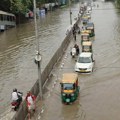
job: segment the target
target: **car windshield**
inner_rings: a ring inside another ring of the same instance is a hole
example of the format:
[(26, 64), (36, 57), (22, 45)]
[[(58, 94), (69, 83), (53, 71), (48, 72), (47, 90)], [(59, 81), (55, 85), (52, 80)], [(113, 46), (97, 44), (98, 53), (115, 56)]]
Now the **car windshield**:
[(63, 85), (63, 89), (66, 90), (72, 90), (73, 88), (73, 84), (69, 83), (64, 83)]
[(89, 57), (79, 57), (78, 62), (81, 63), (91, 63), (91, 58)]

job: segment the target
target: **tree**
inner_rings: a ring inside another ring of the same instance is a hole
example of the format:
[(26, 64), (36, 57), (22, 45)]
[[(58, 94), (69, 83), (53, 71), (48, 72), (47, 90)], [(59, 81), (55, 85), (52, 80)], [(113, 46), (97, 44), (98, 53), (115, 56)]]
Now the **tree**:
[(0, 10), (6, 11), (10, 11), (10, 2), (11, 4), (10, 0), (0, 0)]

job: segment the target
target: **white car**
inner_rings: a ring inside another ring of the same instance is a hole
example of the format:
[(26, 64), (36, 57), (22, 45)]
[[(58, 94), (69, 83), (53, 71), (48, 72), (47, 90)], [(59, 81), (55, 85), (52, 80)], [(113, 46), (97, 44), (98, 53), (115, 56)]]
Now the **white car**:
[(89, 52), (82, 52), (78, 57), (78, 59), (75, 65), (75, 71), (78, 72), (85, 73), (90, 72), (94, 71), (93, 70), (94, 65), (93, 54)]

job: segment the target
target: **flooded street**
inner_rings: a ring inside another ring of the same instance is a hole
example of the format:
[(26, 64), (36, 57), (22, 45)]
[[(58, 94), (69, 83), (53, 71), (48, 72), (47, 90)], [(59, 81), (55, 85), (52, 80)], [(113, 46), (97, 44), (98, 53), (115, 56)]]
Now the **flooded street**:
[[(34, 22), (33, 20), (28, 23), (24, 24), (21, 24), (15, 28), (10, 29), (2, 33), (0, 33), (0, 114), (6, 110), (10, 104), (11, 100), (11, 95), (13, 88), (17, 88), (18, 90), (22, 92), (26, 95), (26, 92), (32, 88), (38, 77), (37, 67), (35, 63), (34, 64), (34, 59), (36, 52), (36, 43), (34, 29)], [(66, 35), (66, 30), (69, 26), (70, 25), (69, 14), (69, 8), (65, 8), (61, 9), (58, 9), (52, 12), (48, 12), (48, 14), (44, 17), (40, 18), (40, 21), (38, 21), (39, 36), (40, 50), (40, 51), (42, 55), (42, 64), (41, 68), (42, 72), (43, 70), (62, 42)], [(72, 9), (74, 9), (72, 17), (72, 18), (74, 22), (74, 17), (77, 16), (78, 10), (79, 10), (79, 6), (78, 4), (74, 4), (73, 6), (72, 4)]]
[[(66, 51), (62, 61), (54, 68), (52, 81), (50, 83), (48, 82), (45, 88), (44, 99), (44, 112), (40, 115), (42, 120), (120, 120), (120, 114), (119, 116), (120, 106), (120, 98), (119, 94), (120, 84), (120, 25), (120, 12), (117, 8), (116, 10), (113, 2), (108, 2), (96, 1), (95, 5), (99, 4), (99, 7), (94, 7), (92, 11), (91, 21), (93, 21), (95, 25), (95, 39), (93, 42), (93, 53), (95, 61), (95, 66), (94, 70), (92, 74), (79, 74), (80, 94), (79, 99), (71, 105), (65, 105), (61, 103), (60, 88), (60, 82), (63, 72), (74, 72), (75, 59), (72, 59), (70, 55), (70, 49), (75, 43), (73, 40), (70, 44), (67, 51)], [(29, 22), (31, 23), (21, 25), (14, 29), (5, 32), (0, 35), (0, 66), (1, 64), (0, 73), (0, 113), (4, 112), (10, 102), (10, 94), (13, 88), (16, 87), (24, 93), (32, 87), (35, 82), (37, 78), (37, 68), (34, 62), (35, 51), (36, 47), (36, 43), (34, 33), (34, 26), (33, 22)], [(58, 10), (47, 15), (46, 18), (42, 18), (39, 26), (40, 42), (40, 46), (42, 57), (42, 71), (49, 60), (65, 37), (66, 28), (69, 26), (69, 8), (65, 8), (62, 10)], [(77, 4), (71, 7), (74, 8), (73, 13), (73, 17), (76, 12), (79, 12), (75, 10), (80, 6)], [(80, 35), (77, 35), (77, 42), (80, 46)], [(36, 118), (36, 120), (39, 116), (39, 112)]]
[[(74, 41), (72, 42), (71, 43), (68, 49), (63, 57), (63, 59), (56, 67), (53, 71), (54, 75), (52, 79), (52, 82), (47, 84), (46, 88), (46, 92), (44, 96), (45, 97), (44, 104), (44, 112), (40, 115), (38, 112), (37, 119), (42, 118), (39, 120), (57, 120), (55, 119), (62, 120), (120, 120), (120, 114), (119, 116), (120, 107), (120, 103), (119, 105), (120, 99), (119, 93), (120, 85), (120, 34), (119, 36), (120, 30), (120, 14), (119, 10), (115, 9), (114, 3), (110, 2), (105, 2), (99, 1), (94, 3), (97, 4), (95, 5), (99, 4), (99, 7), (94, 7), (92, 13), (92, 19), (90, 19), (94, 22), (95, 26), (95, 35), (96, 33), (95, 39), (93, 42), (93, 50), (95, 62), (95, 66), (94, 70), (92, 74), (79, 74), (80, 94), (80, 95), (77, 101), (71, 105), (65, 105), (61, 103), (60, 88), (60, 84), (59, 84), (62, 77), (62, 73), (69, 72), (74, 72), (75, 59), (72, 59), (69, 52), (70, 48), (74, 45)], [(80, 37), (81, 36), (77, 36), (77, 42), (80, 43), (79, 39)]]
[(96, 33), (95, 40), (93, 44), (95, 63), (95, 70), (93, 74), (89, 76), (84, 76), (81, 81), (84, 86), (82, 90), (81, 91), (81, 104), (86, 114), (86, 119), (89, 120), (114, 120), (112, 119), (119, 120), (120, 118), (119, 114), (120, 108), (119, 102), (120, 100), (119, 92), (120, 84), (120, 35), (119, 37), (120, 29), (120, 13), (114, 6), (111, 2), (101, 3), (99, 1), (99, 8), (94, 9), (92, 15), (92, 20), (94, 21), (95, 25)]

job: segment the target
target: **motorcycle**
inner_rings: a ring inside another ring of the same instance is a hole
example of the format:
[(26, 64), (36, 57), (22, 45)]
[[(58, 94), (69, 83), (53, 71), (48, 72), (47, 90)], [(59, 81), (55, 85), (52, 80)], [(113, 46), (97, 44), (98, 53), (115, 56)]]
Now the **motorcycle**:
[(76, 55), (76, 48), (73, 47), (71, 53), (72, 58), (74, 58)]
[(11, 104), (11, 108), (15, 111), (17, 111), (22, 101), (22, 99), (23, 93), (19, 92), (16, 93), (18, 93), (18, 97), (19, 99), (15, 101), (12, 101)]

